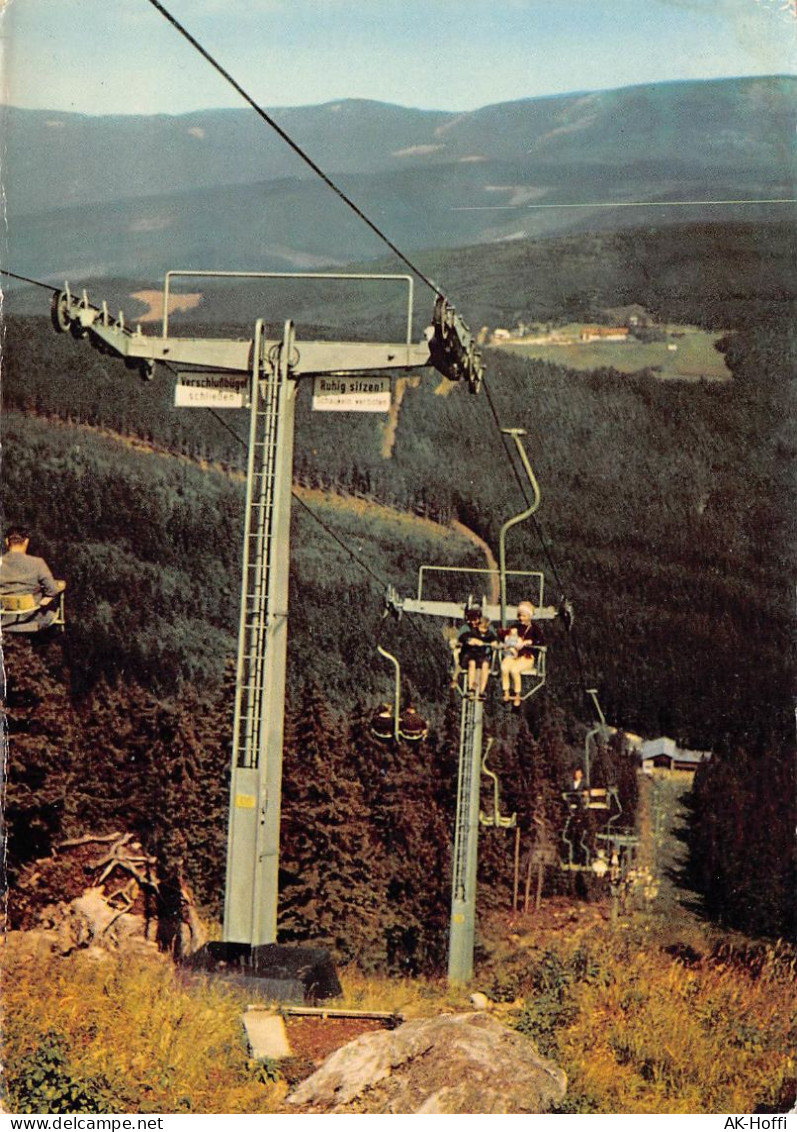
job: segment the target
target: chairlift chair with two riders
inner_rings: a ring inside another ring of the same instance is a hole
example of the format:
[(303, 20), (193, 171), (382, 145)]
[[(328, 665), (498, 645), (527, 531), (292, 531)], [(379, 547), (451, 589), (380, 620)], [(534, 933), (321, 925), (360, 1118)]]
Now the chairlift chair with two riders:
[[(371, 721), (370, 728), (372, 735), (379, 740), (387, 742), (398, 742), (402, 740), (413, 743), (421, 742), (427, 738), (429, 729), (428, 724), (411, 703), (402, 711), (401, 706), (401, 669), (398, 659), (377, 641), (377, 652), (392, 664), (394, 672), (393, 702), (384, 702), (374, 715)], [(387, 605), (383, 615), (383, 621), (392, 611)]]
[[(532, 500), (528, 507), (504, 523), (499, 534), (498, 601), (469, 592), (465, 602), (430, 598), (428, 593), (432, 579), (453, 575), (458, 579), (466, 575), (471, 583), (475, 577), (483, 578), (485, 587), (496, 584), (496, 569), (433, 565), (425, 564), (419, 568), (416, 597), (401, 598), (393, 586), (389, 587), (386, 596), (386, 607), (399, 617), (403, 612), (435, 616), (447, 620), (450, 627), (446, 630), (453, 655), (452, 687), (456, 687), (463, 698), (468, 694), (467, 679), (460, 666), (454, 626), (459, 625), (477, 610), (490, 622), (499, 624), (503, 633), (517, 619), (519, 603), (508, 605), (507, 580), (517, 587), (523, 586), (523, 597), (533, 608), (533, 621), (560, 619), (569, 632), (573, 619), (573, 604), (562, 598), (557, 606), (545, 605), (544, 576), (540, 571), (508, 570), (506, 563), (506, 536), (511, 529), (535, 513), (540, 504), (541, 493), (521, 440), (526, 430), (514, 428), (501, 430), (513, 439), (533, 492)], [(546, 665), (547, 647), (543, 644), (533, 645), (535, 656), (534, 667), (521, 675), (523, 689), (519, 698), (524, 701), (535, 695), (546, 683)], [(491, 675), (498, 673), (500, 653), (496, 648), (491, 663)]]
[[(565, 852), (560, 864), (564, 870), (589, 871), (600, 877), (606, 876), (618, 867), (621, 859), (633, 854), (640, 838), (631, 831), (618, 829), (616, 825), (623, 811), (616, 786), (592, 787), (590, 775), (593, 746), (597, 737), (604, 741), (608, 738), (610, 731), (598, 699), (597, 688), (587, 688), (587, 693), (594, 705), (598, 718), (595, 725), (586, 733), (584, 755), (584, 784), (578, 788), (563, 792), (562, 797), (568, 808), (568, 814), (561, 836)], [(592, 833), (587, 815), (591, 812), (601, 812), (607, 815), (602, 830)]]

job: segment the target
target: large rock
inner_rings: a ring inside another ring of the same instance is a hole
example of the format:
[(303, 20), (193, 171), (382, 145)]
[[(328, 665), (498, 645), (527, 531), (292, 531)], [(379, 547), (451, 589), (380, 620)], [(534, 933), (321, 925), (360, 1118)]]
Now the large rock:
[(563, 1070), (540, 1056), (531, 1040), (481, 1012), (409, 1021), (393, 1031), (364, 1034), (336, 1052), (288, 1098), (288, 1103), (305, 1112), (423, 1114), (507, 1114), (544, 1113), (565, 1096), (566, 1078)]

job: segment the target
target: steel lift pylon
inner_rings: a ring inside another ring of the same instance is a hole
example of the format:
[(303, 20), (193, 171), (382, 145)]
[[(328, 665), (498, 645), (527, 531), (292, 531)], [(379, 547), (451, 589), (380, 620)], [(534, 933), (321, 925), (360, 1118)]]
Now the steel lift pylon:
[[(449, 942), (448, 981), (453, 984), (468, 982), (472, 978), (475, 939), (481, 773), (484, 766), (483, 746), (484, 702), (463, 695), (461, 710)], [(385, 604), (399, 615), (405, 612), (445, 618), (451, 621), (462, 621), (465, 600), (433, 600), (424, 596), (424, 585), (433, 574), (484, 575), (491, 582), (499, 581), (500, 605), (483, 598), (477, 603), (487, 618), (500, 621), (502, 628), (517, 617), (517, 605), (507, 605), (507, 580), (521, 580), (528, 591), (533, 581), (534, 620), (552, 620), (563, 616), (563, 607), (544, 605), (544, 576), (538, 571), (509, 571), (506, 567), (506, 536), (509, 530), (536, 512), (541, 500), (540, 491), (522, 442), (523, 429), (501, 430), (512, 437), (532, 488), (533, 496), (527, 508), (504, 523), (499, 534), (499, 570), (473, 570), (469, 568), (422, 566), (419, 571), (417, 597), (401, 598), (392, 586), (388, 591)], [(525, 694), (524, 699), (538, 692), (545, 682), (545, 650), (542, 646), (532, 688)], [(495, 824), (509, 826), (498, 820), (497, 803)]]
[[(407, 340), (403, 343), (299, 341), (291, 321), (285, 323), (281, 339), (268, 338), (263, 320), (257, 321), (252, 339), (180, 338), (169, 333), (166, 297), (172, 276), (279, 278), (283, 273), (237, 272), (170, 272), (165, 285), (162, 335), (145, 335), (139, 326), (130, 329), (121, 313), (113, 319), (106, 304), (92, 305), (85, 291), (78, 297), (67, 286), (54, 295), (51, 313), (55, 330), (70, 332), (103, 352), (119, 355), (145, 378), (152, 377), (156, 362), (166, 363), (191, 377), (194, 386), (237, 378), (249, 412), (247, 480), (237, 664), (223, 941), (255, 947), (277, 941), (278, 866), (288, 609), (289, 545), (295, 407), (298, 382), (309, 377), (403, 372), (432, 367), (451, 380), (466, 380), (472, 393), (478, 392), (483, 372), (481, 358), (468, 327), (440, 294), (435, 301), (432, 323), (420, 345), (411, 342), (412, 289), (410, 276), (367, 277), (408, 281)], [(311, 279), (344, 279), (349, 277), (312, 274)]]

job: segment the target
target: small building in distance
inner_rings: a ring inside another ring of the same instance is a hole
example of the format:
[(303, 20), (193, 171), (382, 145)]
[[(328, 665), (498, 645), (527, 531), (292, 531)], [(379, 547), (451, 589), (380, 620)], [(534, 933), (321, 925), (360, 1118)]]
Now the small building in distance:
[(606, 341), (627, 341), (630, 332), (628, 326), (596, 326), (584, 326), (580, 332), (580, 342)]
[(712, 753), (679, 749), (673, 739), (666, 737), (644, 741), (639, 749), (642, 771), (651, 774), (658, 772), (679, 772), (693, 774), (701, 763), (710, 759)]

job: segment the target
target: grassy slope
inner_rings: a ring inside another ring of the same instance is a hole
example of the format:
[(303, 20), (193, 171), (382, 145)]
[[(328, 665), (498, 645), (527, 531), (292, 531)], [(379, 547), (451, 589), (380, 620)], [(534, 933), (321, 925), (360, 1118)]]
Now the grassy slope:
[[(647, 917), (610, 926), (596, 907), (577, 909), (561, 900), (545, 903), (537, 916), (489, 923), (485, 940), (490, 953), (475, 985), (494, 997), (497, 1017), (532, 1037), (543, 1053), (564, 1067), (569, 1081), (564, 1112), (665, 1114), (787, 1111), (793, 1099), (793, 1067), (789, 1053), (790, 998), (795, 958), (777, 946), (745, 958), (743, 952), (715, 961), (706, 956), (683, 963), (662, 950), (678, 939), (665, 920)], [(80, 953), (64, 958), (38, 958), (33, 979), (30, 944), (16, 934), (9, 939), (4, 956), (6, 1023), (4, 1034), (5, 1087), (11, 1112), (69, 1111), (70, 1097), (82, 1097), (81, 1112), (286, 1112), (280, 1068), (289, 1079), (309, 1067), (256, 1065), (247, 1058), (239, 1017), (252, 992), (184, 979), (163, 964), (110, 958), (100, 965)], [(441, 981), (364, 978), (353, 969), (341, 972), (345, 993), (338, 1004), (354, 1009), (398, 1010), (410, 1017), (470, 1009), (469, 988), (447, 988)]]
[[(737, 729), (765, 724), (769, 706), (781, 701), (789, 632), (780, 596), (789, 558), (789, 527), (783, 513), (790, 489), (788, 436), (776, 426), (786, 399), (736, 381), (723, 388), (662, 389), (654, 383), (536, 367), (493, 355), (490, 383), (502, 417), (529, 425), (541, 471), (553, 548), (580, 590), (579, 628), (632, 716), (691, 705), (681, 724), (714, 735), (732, 714)], [(614, 931), (596, 916), (552, 903), (538, 920), (484, 925), (483, 987), (507, 1002), (506, 1013), (565, 1066), (571, 1083), (569, 1105), (582, 1112), (742, 1111), (784, 1103), (790, 1073), (787, 1007), (793, 985), (794, 959), (776, 947), (761, 950), (758, 961), (704, 959), (692, 969), (662, 952), (686, 930), (679, 916), (641, 918)], [(17, 1017), (5, 1058), (18, 1076), (25, 1057), (53, 1048), (42, 1040), (40, 1021), (46, 1017), (69, 1040), (69, 1064), (58, 1080), (125, 1082), (141, 1111), (193, 1105), (195, 1111), (265, 1111), (280, 1103), (280, 1092), (252, 1081), (230, 1007), (207, 1064), (196, 1056), (196, 1045), (207, 1045), (207, 998), (178, 996), (169, 974), (139, 982), (136, 970), (105, 972), (101, 1003), (95, 1008), (96, 974), (78, 956), (31, 986), (28, 964), (10, 952), (9, 1002)], [(52, 560), (70, 543), (69, 526), (81, 518), (72, 486), (87, 481), (86, 501), (103, 496), (113, 463), (138, 497), (136, 532), (111, 530), (103, 556), (123, 537), (125, 554), (143, 553), (139, 538), (161, 487), (168, 497), (196, 498), (178, 529), (193, 540), (202, 515), (209, 546), (238, 524), (224, 477), (186, 463), (176, 485), (151, 457), (85, 443), (82, 434), (29, 421), (10, 421), (16, 431), (6, 435), (5, 473), (14, 468), (15, 446), (29, 448), (37, 476), (25, 502), (41, 521)], [(381, 482), (395, 492), (418, 480), (441, 495), (455, 488), (466, 518), (491, 538), (513, 498), (494, 490), (501, 478), (476, 473), (495, 464), (495, 443), (484, 423), (484, 403), (457, 396), (440, 405), (431, 388), (422, 388), (407, 400), (394, 464)], [(118, 409), (117, 392), (124, 391), (129, 422), (138, 422), (141, 403), (155, 408), (164, 391), (121, 385), (115, 372), (85, 352), (54, 338), (72, 390), (97, 417)], [(364, 527), (361, 518), (334, 506), (323, 514), (364, 551), (373, 537), (380, 567), (408, 576), (417, 557), (438, 552), (436, 539), (394, 541), (395, 525)], [(429, 983), (367, 983), (351, 972), (345, 980), (351, 1005), (382, 1007), (414, 1000), (413, 1010), (468, 1007), (466, 1000)], [(305, 611), (312, 630), (313, 586), (331, 582), (339, 594), (342, 557), (307, 534), (307, 578), (294, 608)], [(352, 461), (344, 421), (322, 425), (304, 420), (306, 453), (319, 452), (331, 478)], [(360, 421), (349, 438), (362, 469), (378, 478), (377, 440)], [(44, 405), (57, 382), (34, 365), (25, 372), (33, 404)], [(777, 353), (760, 355), (760, 372), (771, 377), (782, 363)], [(684, 941), (708, 950), (717, 939), (710, 934)], [(718, 310), (745, 304), (711, 293)], [(440, 452), (466, 457), (454, 473)], [(129, 1002), (145, 1004), (143, 1016), (127, 1018)], [(150, 1051), (145, 1040), (157, 1030), (159, 1048)], [(156, 410), (142, 428), (153, 432), (159, 416)], [(565, 670), (564, 649), (557, 649), (557, 671)], [(706, 490), (710, 500), (702, 513), (697, 505)], [(680, 290), (667, 307), (686, 302)], [(110, 1000), (112, 1022), (101, 1013)], [(434, 440), (424, 423), (434, 418)]]
[[(667, 341), (646, 343), (630, 339), (626, 342), (578, 343), (559, 346), (521, 342), (497, 346), (521, 357), (532, 357), (586, 372), (608, 366), (622, 373), (630, 374), (651, 369), (660, 379), (715, 380), (726, 380), (731, 376), (723, 357), (715, 348), (715, 344), (723, 336), (718, 333), (709, 334), (696, 328), (669, 326)], [(669, 344), (676, 346), (676, 351), (668, 349)]]

